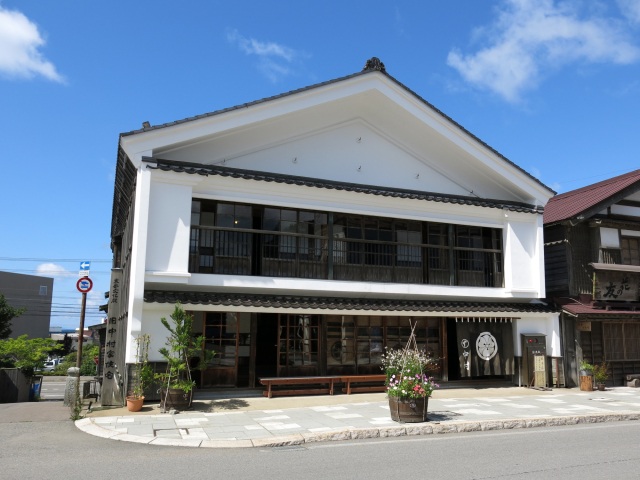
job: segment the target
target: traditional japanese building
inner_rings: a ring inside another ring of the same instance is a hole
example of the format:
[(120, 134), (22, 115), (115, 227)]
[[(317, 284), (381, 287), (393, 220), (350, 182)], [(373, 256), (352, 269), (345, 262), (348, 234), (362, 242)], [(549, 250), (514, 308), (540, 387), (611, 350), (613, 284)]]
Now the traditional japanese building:
[(549, 202), (544, 213), (545, 233), (545, 255), (547, 292), (561, 308), (561, 325), (568, 387), (578, 385), (578, 370), (581, 362), (596, 363), (607, 362), (610, 370), (609, 384), (625, 385), (625, 374), (640, 374), (640, 170), (625, 174), (553, 197)]
[(197, 376), (199, 387), (232, 386), (255, 387), (261, 376), (300, 376), (380, 373), (380, 355), (386, 347), (404, 345), (410, 333), (409, 320), (417, 322), (418, 343), (439, 360), (436, 375), (443, 380), (498, 378), (513, 384), (529, 384), (533, 377), (520, 369), (524, 334), (536, 334), (541, 344), (548, 383), (561, 381), (561, 372), (551, 370), (561, 356), (558, 314), (544, 303), (543, 208), (554, 192), (388, 74), (379, 59), (371, 58), (361, 72), (280, 95), (189, 118), (121, 134), (119, 141), (111, 233), (114, 258), (104, 369), (103, 403), (121, 402), (128, 364), (134, 360), (136, 336), (145, 333), (151, 335), (151, 361), (160, 361), (157, 351), (167, 337), (159, 319), (170, 315), (177, 301), (195, 317), (196, 333), (204, 335), (216, 356)]

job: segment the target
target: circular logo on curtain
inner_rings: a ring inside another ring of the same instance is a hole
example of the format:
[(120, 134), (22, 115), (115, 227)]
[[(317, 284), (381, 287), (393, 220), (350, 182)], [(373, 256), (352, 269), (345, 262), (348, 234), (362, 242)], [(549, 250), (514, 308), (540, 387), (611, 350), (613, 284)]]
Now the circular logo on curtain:
[(497, 342), (494, 336), (489, 332), (483, 332), (479, 334), (476, 343), (476, 347), (477, 353), (480, 358), (484, 360), (490, 360), (496, 355), (498, 351), (498, 347)]

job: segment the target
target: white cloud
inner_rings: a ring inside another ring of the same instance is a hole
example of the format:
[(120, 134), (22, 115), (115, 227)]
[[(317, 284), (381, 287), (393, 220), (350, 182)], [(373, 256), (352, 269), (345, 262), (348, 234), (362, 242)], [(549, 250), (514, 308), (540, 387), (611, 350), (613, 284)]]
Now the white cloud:
[(242, 35), (236, 30), (230, 30), (227, 34), (227, 39), (230, 43), (238, 46), (241, 51), (248, 55), (254, 55), (258, 57), (259, 61), (257, 67), (266, 77), (274, 83), (284, 76), (291, 75), (293, 71), (290, 65), (302, 57), (306, 57), (306, 55), (289, 47), (272, 42), (264, 42), (251, 38), (247, 38)]
[(618, 4), (620, 9), (624, 16), (630, 20), (631, 22), (640, 24), (640, 0), (618, 0)]
[(403, 16), (398, 7), (396, 5), (395, 9), (394, 14), (394, 26), (397, 34), (401, 37), (405, 37), (405, 21)]
[(531, 175), (538, 179), (541, 179), (541, 173), (540, 169), (534, 166), (534, 167), (529, 168), (528, 171)]
[(53, 263), (45, 263), (37, 266), (36, 269), (36, 274), (38, 275), (57, 278), (69, 277), (75, 274), (70, 272), (63, 267), (57, 264)]
[(258, 67), (261, 72), (273, 83), (277, 82), (279, 79), (292, 73), (292, 70), (288, 67), (272, 60), (268, 58), (261, 58)]
[(287, 47), (271, 42), (261, 42), (252, 38), (248, 38), (244, 37), (237, 32), (237, 30), (233, 30), (228, 33), (227, 38), (231, 43), (235, 43), (247, 54), (253, 54), (264, 57), (279, 57), (287, 61), (291, 61), (296, 53), (293, 50)]
[(36, 25), (20, 12), (6, 9), (0, 6), (0, 74), (12, 78), (31, 78), (35, 76), (42, 76), (50, 80), (63, 83), (64, 79), (56, 70), (55, 66), (44, 58), (39, 50), (45, 43)]
[[(596, 16), (583, 18), (573, 4), (568, 2), (557, 3), (552, 0), (505, 0), (498, 11), (498, 17), (493, 25), (476, 31), (478, 40), (485, 41), (486, 45), (473, 54), (466, 55), (457, 50), (450, 51), (447, 60), (448, 65), (456, 69), (466, 81), (477, 87), (488, 89), (510, 102), (517, 102), (523, 92), (536, 87), (548, 71), (562, 67), (573, 62), (598, 62), (620, 64), (630, 64), (640, 59), (640, 49), (628, 37), (627, 26), (618, 19)], [(619, 0), (621, 3), (637, 5), (638, 1)]]
[(556, 192), (561, 192), (563, 191), (563, 187), (561, 183), (557, 182), (554, 182), (550, 184), (547, 184), (547, 186)]

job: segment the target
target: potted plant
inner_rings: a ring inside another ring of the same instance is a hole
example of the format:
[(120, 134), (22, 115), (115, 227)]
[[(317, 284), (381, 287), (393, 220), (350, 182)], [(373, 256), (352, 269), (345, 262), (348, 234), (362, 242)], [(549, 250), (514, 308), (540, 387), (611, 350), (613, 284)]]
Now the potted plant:
[(204, 336), (192, 337), (193, 316), (184, 311), (179, 301), (170, 316), (171, 322), (165, 318), (161, 318), (161, 323), (169, 332), (165, 346), (158, 350), (168, 364), (165, 373), (155, 375), (161, 383), (160, 393), (161, 397), (161, 409), (165, 411), (171, 408), (182, 410), (191, 407), (193, 389), (195, 385), (191, 370), (192, 360), (198, 357), (200, 358), (199, 365), (205, 364), (212, 352), (205, 358), (204, 354)]
[(414, 330), (416, 325), (413, 325), (407, 345), (402, 349), (388, 349), (382, 356), (382, 368), (386, 375), (386, 386), (392, 420), (399, 422), (427, 422), (427, 414), (428, 400), (435, 388), (439, 387), (429, 373), (435, 361), (426, 352), (417, 348)]
[(146, 334), (142, 334), (136, 338), (136, 361), (131, 370), (131, 388), (126, 398), (128, 410), (134, 412), (140, 411), (143, 405), (145, 389), (150, 386), (154, 379), (154, 375), (152, 367), (148, 364), (148, 352), (150, 341), (150, 336)]
[(605, 390), (605, 383), (609, 376), (608, 371), (608, 365), (604, 360), (602, 363), (594, 365), (593, 370), (593, 376), (598, 390), (603, 391)]
[(580, 364), (580, 391), (593, 391), (593, 374), (594, 366), (583, 359)]
[(592, 376), (593, 374), (594, 366), (591, 364), (583, 360), (580, 365), (580, 375), (583, 376)]

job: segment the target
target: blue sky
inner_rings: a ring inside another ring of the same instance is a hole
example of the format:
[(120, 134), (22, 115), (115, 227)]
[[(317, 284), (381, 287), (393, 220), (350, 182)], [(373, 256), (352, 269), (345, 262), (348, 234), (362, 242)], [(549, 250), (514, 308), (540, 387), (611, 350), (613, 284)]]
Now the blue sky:
[(94, 288), (88, 297), (87, 324), (100, 323), (97, 305), (103, 303), (110, 273), (110, 223), (118, 134), (139, 128), (143, 122), (164, 123), (248, 102), (357, 72), (374, 55), (384, 61), (387, 72), (518, 165), (560, 193), (639, 168), (638, 138), (640, 130), (640, 0), (484, 0), (450, 0), (446, 2), (384, 1), (180, 1), (148, 0), (103, 2), (0, 0), (0, 202), (3, 214), (0, 241), (0, 270), (54, 277), (53, 326), (78, 327), (81, 295), (75, 290), (80, 260), (90, 260)]

